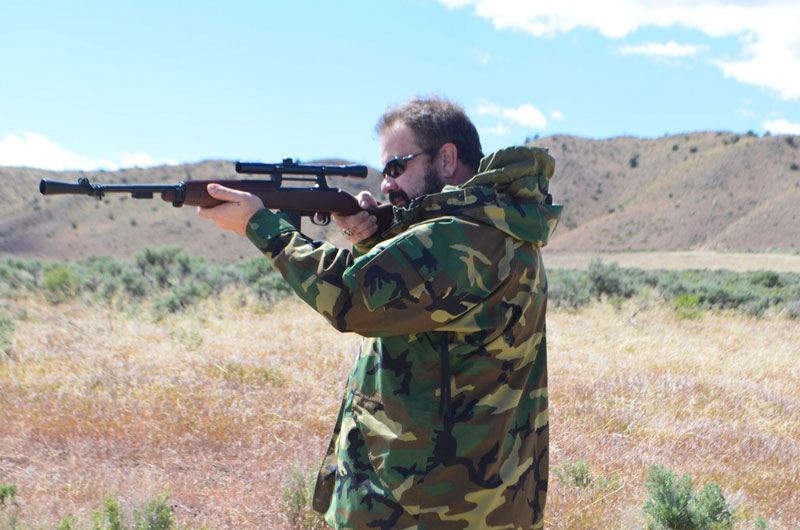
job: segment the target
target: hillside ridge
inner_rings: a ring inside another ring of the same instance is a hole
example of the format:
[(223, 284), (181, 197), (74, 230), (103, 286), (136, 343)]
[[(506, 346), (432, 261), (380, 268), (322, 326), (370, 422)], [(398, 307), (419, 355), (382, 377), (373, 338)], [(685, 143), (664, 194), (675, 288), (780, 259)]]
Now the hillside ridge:
[[(565, 134), (532, 139), (528, 144), (547, 148), (557, 162), (550, 190), (556, 203), (565, 205), (563, 217), (548, 247), (548, 252), (598, 252), (691, 250), (799, 252), (800, 232), (797, 228), (800, 207), (800, 137), (789, 135), (758, 135), (707, 131), (647, 139), (627, 136), (597, 140)], [(199, 218), (192, 207), (175, 208), (159, 199), (139, 200), (126, 195), (107, 195), (102, 201), (82, 196), (41, 196), (38, 187), (41, 179), (75, 182), (83, 176), (96, 183), (175, 183), (188, 179), (239, 178), (231, 161), (213, 160), (181, 165), (126, 169), (118, 171), (52, 171), (30, 168), (0, 167), (0, 178), (4, 191), (0, 196), (0, 256), (71, 259), (104, 254), (128, 259), (145, 247), (180, 245), (189, 252), (215, 260), (232, 260), (253, 257), (257, 252), (247, 239), (219, 231), (210, 221)], [(328, 183), (354, 194), (366, 188), (379, 197), (380, 172), (371, 168), (367, 180), (332, 177)], [(304, 219), (303, 231), (314, 238), (326, 239), (337, 245), (347, 244), (332, 227), (317, 227)], [(343, 164), (348, 161), (325, 159), (312, 163)]]

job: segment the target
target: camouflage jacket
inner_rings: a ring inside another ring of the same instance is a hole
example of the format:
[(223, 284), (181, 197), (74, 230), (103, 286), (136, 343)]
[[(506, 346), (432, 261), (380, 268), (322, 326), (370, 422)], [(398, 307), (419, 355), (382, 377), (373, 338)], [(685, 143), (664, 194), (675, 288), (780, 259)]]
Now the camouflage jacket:
[(559, 219), (561, 208), (545, 201), (555, 163), (543, 148), (513, 147), (483, 158), (477, 175), (464, 184), (413, 200), (407, 209), (395, 209), (396, 224), (362, 255), (311, 240), (293, 229), (284, 216), (263, 210), (252, 217), (247, 228), (248, 237), (273, 263), (300, 297), (339, 329), (364, 335), (347, 387), (331, 443), (318, 479), (313, 506), (336, 528), (528, 529), (541, 527), (548, 479), (548, 408), (545, 329), (546, 283), (540, 248), (546, 244)]

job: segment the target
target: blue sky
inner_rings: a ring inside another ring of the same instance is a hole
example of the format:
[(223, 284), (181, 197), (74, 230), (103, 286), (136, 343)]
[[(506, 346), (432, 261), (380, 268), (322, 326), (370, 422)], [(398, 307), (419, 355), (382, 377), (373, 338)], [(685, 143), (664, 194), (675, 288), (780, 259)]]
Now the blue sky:
[(629, 0), (550, 2), (513, 0), (283, 1), (105, 1), (4, 0), (0, 6), (0, 164), (58, 169), (112, 169), (214, 159), (276, 161), (288, 157), (310, 160), (335, 157), (379, 166), (378, 139), (373, 129), (376, 119), (388, 107), (416, 95), (437, 94), (461, 103), (478, 126), (486, 152), (522, 142), (528, 137), (561, 133), (597, 138), (627, 135), (650, 137), (702, 130), (788, 134), (800, 134), (800, 4), (795, 0), (672, 2)]

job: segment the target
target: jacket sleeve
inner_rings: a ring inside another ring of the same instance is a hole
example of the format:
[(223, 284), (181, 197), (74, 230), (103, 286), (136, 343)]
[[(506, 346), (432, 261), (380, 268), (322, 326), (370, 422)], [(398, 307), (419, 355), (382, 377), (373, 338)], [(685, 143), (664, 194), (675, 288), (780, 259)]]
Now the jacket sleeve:
[[(246, 235), (270, 260), (296, 293), (340, 331), (351, 331), (367, 336), (381, 336), (425, 332), (444, 326), (482, 302), (508, 278), (513, 256), (513, 242), (493, 229), (453, 218), (440, 218), (416, 225), (400, 235), (376, 245), (366, 253), (356, 258), (349, 250), (338, 249), (327, 242), (314, 241), (294, 229), (282, 215), (262, 209), (249, 222)], [(473, 325), (481, 327), (477, 320)]]

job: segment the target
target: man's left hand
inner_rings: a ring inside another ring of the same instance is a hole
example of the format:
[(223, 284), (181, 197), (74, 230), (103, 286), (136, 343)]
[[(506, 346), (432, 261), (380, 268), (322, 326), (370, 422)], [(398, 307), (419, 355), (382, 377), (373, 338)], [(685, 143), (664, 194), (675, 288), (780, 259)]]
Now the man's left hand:
[(222, 229), (233, 231), (243, 236), (246, 234), (247, 223), (256, 212), (265, 208), (261, 199), (250, 193), (232, 189), (211, 182), (206, 188), (210, 196), (226, 202), (213, 207), (198, 207), (197, 212), (200, 217), (211, 219)]

